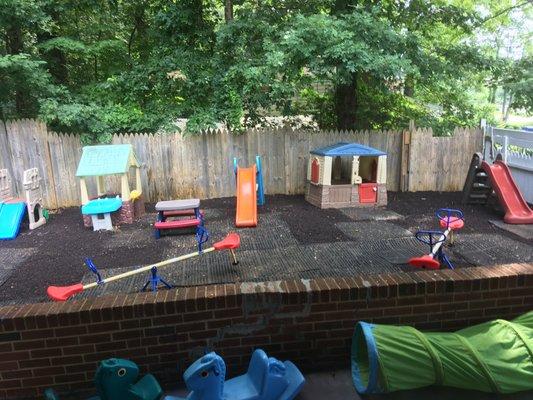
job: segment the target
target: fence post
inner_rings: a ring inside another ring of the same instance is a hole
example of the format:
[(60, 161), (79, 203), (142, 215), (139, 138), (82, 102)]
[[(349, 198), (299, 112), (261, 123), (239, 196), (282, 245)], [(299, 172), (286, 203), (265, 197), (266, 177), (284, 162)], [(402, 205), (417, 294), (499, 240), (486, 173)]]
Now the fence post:
[(400, 191), (409, 191), (409, 175), (410, 171), (411, 141), (411, 136), (415, 129), (415, 124), (412, 119), (409, 124), (409, 129), (403, 132), (402, 137), (401, 150), (400, 148), (401, 158), (400, 186)]
[(507, 163), (508, 153), (509, 140), (509, 136), (507, 135), (504, 136), (503, 151), (503, 162), (506, 163)]
[(52, 160), (50, 147), (49, 136), (46, 125), (45, 143), (44, 149), (46, 156), (45, 164), (48, 172), (48, 176), (50, 180), (49, 184), (52, 197), (53, 205), (49, 208), (56, 209), (61, 208), (59, 203), (56, 190), (56, 186), (54, 172), (52, 164)]

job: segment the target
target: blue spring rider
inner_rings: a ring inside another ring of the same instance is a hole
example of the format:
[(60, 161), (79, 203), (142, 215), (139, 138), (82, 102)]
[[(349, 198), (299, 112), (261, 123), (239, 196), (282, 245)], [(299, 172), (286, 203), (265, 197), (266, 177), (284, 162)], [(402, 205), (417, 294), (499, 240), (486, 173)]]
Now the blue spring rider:
[(461, 210), (443, 208), (436, 211), (436, 216), (443, 231), (423, 230), (417, 232), (415, 236), (417, 240), (429, 246), (431, 250), (429, 254), (418, 257), (414, 257), (409, 260), (409, 264), (418, 268), (437, 269), (443, 264), (449, 268), (454, 270), (454, 266), (444, 251), (444, 244), (450, 237), (450, 244), (453, 244), (453, 232), (460, 229), (464, 226), (464, 216)]
[(246, 374), (225, 381), (226, 367), (222, 358), (214, 352), (210, 352), (192, 364), (185, 372), (183, 376), (188, 389), (192, 392), (185, 398), (166, 396), (164, 400), (289, 400), (294, 398), (300, 391), (305, 383), (305, 379), (296, 366), (290, 361), (282, 362), (272, 357), (269, 358), (263, 350), (257, 349), (253, 354)]
[[(163, 396), (163, 392), (159, 384), (153, 375), (148, 374), (139, 379), (139, 367), (133, 362), (128, 360), (112, 358), (102, 361), (97, 369), (95, 376), (95, 383), (98, 395), (88, 400), (159, 400)], [(44, 395), (46, 400), (59, 400), (57, 394), (51, 389), (46, 389)]]

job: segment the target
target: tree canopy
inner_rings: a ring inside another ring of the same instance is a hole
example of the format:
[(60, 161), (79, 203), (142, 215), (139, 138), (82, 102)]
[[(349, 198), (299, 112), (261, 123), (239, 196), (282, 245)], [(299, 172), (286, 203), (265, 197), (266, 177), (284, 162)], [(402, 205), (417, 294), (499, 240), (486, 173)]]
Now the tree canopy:
[[(0, 0), (0, 119), (39, 117), (57, 130), (85, 134), (89, 140), (103, 141), (115, 132), (151, 132), (173, 128), (177, 118), (188, 118), (187, 130), (193, 133), (221, 122), (237, 133), (247, 126), (261, 124), (269, 116), (311, 115), (320, 127), (342, 129), (404, 127), (411, 118), (421, 125), (430, 125), (443, 132), (453, 126), (478, 124), (480, 118), (493, 118), (498, 92), (509, 109), (532, 110), (531, 2), (515, 0), (436, 0), (386, 1), (368, 0), (267, 0), (259, 1), (237, 0), (139, 0), (131, 2), (120, 0), (100, 0), (68, 2), (57, 0)], [(512, 40), (518, 47), (510, 50), (502, 34), (516, 33)]]

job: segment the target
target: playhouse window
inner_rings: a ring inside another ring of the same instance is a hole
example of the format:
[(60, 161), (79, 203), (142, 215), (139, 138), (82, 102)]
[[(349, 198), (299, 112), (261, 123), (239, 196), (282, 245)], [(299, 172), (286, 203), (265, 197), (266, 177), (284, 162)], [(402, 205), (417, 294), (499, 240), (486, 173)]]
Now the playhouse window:
[(311, 167), (311, 182), (317, 184), (319, 183), (320, 170), (320, 166), (318, 161), (315, 157), (315, 159), (313, 159)]
[(351, 176), (353, 157), (349, 156), (345, 157), (337, 156), (333, 158), (332, 168), (331, 183), (333, 185), (343, 185), (351, 183)]
[(361, 176), (363, 182), (374, 183), (377, 181), (377, 175), (378, 157), (370, 156), (366, 156), (364, 157), (360, 157), (359, 166), (359, 176)]

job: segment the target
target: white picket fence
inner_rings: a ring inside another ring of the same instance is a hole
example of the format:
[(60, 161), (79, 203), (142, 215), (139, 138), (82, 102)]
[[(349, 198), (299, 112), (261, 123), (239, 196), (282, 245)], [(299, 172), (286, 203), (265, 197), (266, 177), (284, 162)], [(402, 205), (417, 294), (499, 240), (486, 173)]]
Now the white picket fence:
[(491, 138), (491, 146), (490, 157), (494, 160), (498, 154), (501, 154), (503, 161), (509, 166), (514, 179), (521, 190), (524, 197), (527, 202), (533, 204), (533, 132), (529, 132), (524, 130), (516, 130), (497, 128), (488, 126), (486, 132)]

